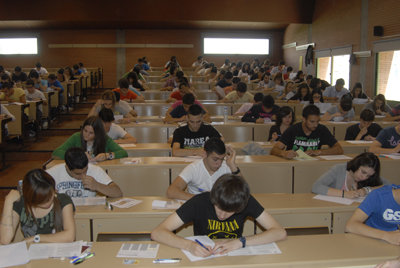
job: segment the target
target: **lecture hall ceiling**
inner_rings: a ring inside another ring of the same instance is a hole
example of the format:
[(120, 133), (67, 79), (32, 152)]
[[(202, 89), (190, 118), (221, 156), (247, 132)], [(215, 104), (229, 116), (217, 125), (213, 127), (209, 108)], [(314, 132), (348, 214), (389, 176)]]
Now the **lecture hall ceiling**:
[(15, 1), (3, 1), (0, 13), (0, 30), (67, 29), (206, 29), (272, 30), (281, 30), (291, 23), (311, 23), (315, 0), (204, 0), (200, 1), (184, 0), (140, 0), (90, 1), (81, 0), (57, 1), (41, 0), (43, 1), (20, 1), (18, 7)]

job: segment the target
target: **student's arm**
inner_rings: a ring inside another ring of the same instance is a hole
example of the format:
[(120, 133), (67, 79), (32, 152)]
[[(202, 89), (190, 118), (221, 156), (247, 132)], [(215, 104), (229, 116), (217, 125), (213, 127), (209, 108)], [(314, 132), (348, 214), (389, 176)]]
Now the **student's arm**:
[(382, 148), (382, 144), (377, 140), (374, 140), (372, 144), (371, 144), (369, 148), (369, 152), (371, 152), (377, 154), (387, 154), (396, 153), (400, 151), (400, 142), (396, 147), (392, 148)]
[(174, 123), (181, 122), (186, 120), (186, 115), (183, 116), (179, 118), (173, 118), (171, 115), (172, 110), (173, 110), (172, 106), (167, 110), (164, 120), (165, 123)]
[(178, 142), (174, 142), (172, 148), (172, 156), (180, 157), (191, 156), (198, 156), (205, 157), (206, 154), (203, 148), (191, 149), (186, 149), (180, 148), (180, 144)]
[(165, 244), (171, 247), (182, 249), (186, 250), (197, 256), (206, 257), (212, 254), (212, 249), (207, 250), (200, 246), (200, 245), (193, 241), (182, 238), (174, 234), (173, 231), (181, 227), (184, 223), (178, 215), (174, 212), (152, 231), (151, 235), (151, 239), (158, 242)]
[(364, 222), (368, 219), (368, 215), (363, 211), (361, 209), (357, 208), (352, 216), (348, 221), (346, 225), (345, 230), (347, 232), (353, 233), (369, 237), (384, 240), (395, 245), (400, 245), (400, 232), (397, 231), (391, 232), (381, 230), (367, 226)]
[(273, 155), (283, 157), (289, 159), (291, 159), (297, 156), (297, 154), (295, 151), (291, 150), (285, 150), (286, 145), (280, 141), (277, 141), (271, 150), (270, 154)]
[(305, 152), (307, 154), (311, 156), (326, 155), (339, 155), (343, 154), (343, 150), (341, 146), (337, 141), (333, 146), (326, 149), (313, 150), (309, 150)]
[[(256, 106), (252, 106), (250, 110), (246, 113), (243, 116), (241, 120), (243, 122), (251, 122), (256, 123), (257, 119), (259, 119), (260, 115), (259, 114), (256, 110)], [(263, 120), (262, 120), (263, 122), (265, 121)]]
[(187, 184), (179, 175), (168, 188), (167, 191), (167, 198), (174, 199), (187, 200), (194, 196), (194, 194), (191, 194), (185, 191), (186, 187), (187, 189)]
[(98, 99), (91, 109), (88, 115), (88, 117), (92, 116), (96, 116), (98, 115), (97, 111), (97, 107), (101, 107), (101, 106), (103, 103), (104, 102), (100, 99)]
[[(287, 236), (285, 229), (269, 214), (267, 212), (263, 211), (259, 217), (255, 219), (262, 227), (266, 229), (264, 232), (251, 236), (246, 237), (246, 246), (251, 246), (271, 243), (277, 241), (284, 240)], [(242, 248), (242, 244), (238, 238), (234, 240), (223, 241), (221, 242), (217, 241), (215, 246), (213, 252), (217, 254), (225, 254), (233, 250), (237, 249)]]
[(112, 182), (111, 183), (107, 185), (97, 182), (93, 177), (86, 175), (81, 178), (83, 184), (85, 188), (92, 190), (113, 198), (120, 197), (122, 196), (122, 192), (118, 185), (116, 183)]
[(321, 116), (321, 121), (330, 121), (335, 115), (328, 112), (325, 113), (325, 114)]
[(107, 138), (107, 140), (106, 147), (108, 152), (112, 152), (114, 154), (114, 158), (119, 159), (119, 158), (128, 157), (128, 155), (126, 151), (110, 138)]
[(26, 104), (26, 99), (25, 94), (24, 94), (20, 96), (19, 101), (20, 102)]
[[(231, 146), (227, 145), (226, 146), (226, 154), (227, 156), (226, 163), (230, 169), (232, 173), (236, 172), (240, 169), (239, 168), (236, 163), (236, 152)], [(240, 171), (237, 175), (241, 176), (241, 175)]]
[[(53, 151), (52, 156), (56, 159), (64, 159), (65, 152), (70, 148), (73, 147), (81, 147), (80, 142), (80, 133), (75, 133), (70, 137), (60, 146)], [(86, 151), (86, 148), (83, 149)]]
[(5, 245), (11, 243), (18, 225), (19, 220), (19, 216), (13, 209), (13, 205), (15, 201), (19, 200), (20, 196), (19, 192), (16, 190), (11, 190), (5, 199), (4, 204), (1, 221), (0, 224), (0, 244), (1, 244)]
[(128, 144), (135, 143), (133, 144), (137, 143), (137, 139), (128, 133), (126, 133), (122, 138), (122, 139), (115, 140), (113, 141), (117, 143), (118, 144)]
[[(53, 234), (40, 234), (40, 242), (49, 243), (56, 242), (60, 243), (64, 243), (73, 242), (75, 239), (75, 223), (74, 218), (73, 205), (71, 204), (67, 204), (69, 205), (64, 206), (62, 210), (63, 226), (63, 231), (57, 232)], [(24, 240), (29, 243), (29, 242), (33, 242), (34, 236), (27, 238)]]
[(135, 103), (144, 103), (145, 101), (144, 97), (143, 96), (139, 96), (137, 94), (135, 99), (132, 99), (132, 102)]

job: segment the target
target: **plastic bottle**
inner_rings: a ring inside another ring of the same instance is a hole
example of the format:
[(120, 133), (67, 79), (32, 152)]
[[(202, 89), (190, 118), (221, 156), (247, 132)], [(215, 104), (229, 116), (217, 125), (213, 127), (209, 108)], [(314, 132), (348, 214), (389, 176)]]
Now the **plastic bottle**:
[(228, 121), (228, 107), (226, 106), (224, 106), (224, 123), (227, 123)]

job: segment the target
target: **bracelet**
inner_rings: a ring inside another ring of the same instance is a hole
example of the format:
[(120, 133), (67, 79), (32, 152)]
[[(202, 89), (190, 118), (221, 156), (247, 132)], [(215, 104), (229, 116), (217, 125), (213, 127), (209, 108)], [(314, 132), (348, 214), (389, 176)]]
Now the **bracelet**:
[(237, 167), (237, 170), (231, 173), (234, 175), (236, 175), (240, 173), (240, 169), (241, 168)]
[(362, 188), (365, 190), (365, 191), (367, 195), (372, 191), (372, 188), (368, 186)]
[(344, 192), (346, 191), (342, 190), (342, 198), (344, 198)]

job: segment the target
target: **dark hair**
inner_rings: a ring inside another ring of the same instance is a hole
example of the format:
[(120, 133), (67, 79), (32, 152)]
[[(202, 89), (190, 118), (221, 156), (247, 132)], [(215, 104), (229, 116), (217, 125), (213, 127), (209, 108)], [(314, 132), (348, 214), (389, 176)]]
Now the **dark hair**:
[(375, 113), (369, 109), (365, 109), (361, 112), (360, 116), (360, 120), (361, 119), (365, 121), (370, 122), (374, 121), (375, 117)]
[(38, 79), (39, 77), (39, 76), (38, 72), (34, 69), (33, 68), (29, 74), (29, 78), (33, 78)]
[(275, 102), (272, 96), (271, 95), (267, 95), (263, 97), (262, 102), (262, 106), (264, 106), (266, 108), (272, 108), (274, 106)]
[(345, 82), (344, 79), (340, 78), (338, 80), (337, 78), (335, 85), (339, 85), (344, 86)]
[(204, 114), (204, 112), (200, 105), (196, 104), (194, 104), (189, 107), (188, 114), (195, 116), (202, 114)]
[(324, 102), (323, 95), (322, 91), (321, 90), (317, 88), (318, 89), (313, 89), (310, 96), (310, 104), (314, 104), (314, 100), (313, 98), (314, 94), (319, 94), (320, 96), (320, 102)]
[(124, 78), (120, 79), (118, 82), (119, 88), (129, 88), (129, 83), (128, 79)]
[(39, 62), (38, 61), (35, 65), (35, 67), (40, 68), (42, 67), (41, 63)]
[[(247, 62), (243, 64), (242, 69), (241, 69), (243, 73), (248, 73), (250, 70), (250, 64)], [(248, 67), (246, 70), (246, 65)]]
[(235, 89), (239, 92), (244, 93), (247, 91), (247, 87), (246, 83), (242, 82), (239, 82), (237, 85), (237, 89)]
[(195, 98), (193, 94), (192, 93), (189, 93), (185, 94), (182, 98), (182, 103), (185, 104), (191, 105), (194, 104), (195, 100)]
[(264, 95), (264, 94), (260, 92), (256, 92), (258, 93), (254, 94), (254, 98), (253, 98), (256, 103), (262, 101), (263, 101)]
[(283, 76), (281, 72), (279, 72), (275, 74), (273, 78), (274, 84), (275, 82), (278, 78), (282, 81), (278, 84), (281, 85), (283, 86), (284, 84), (283, 80)]
[(103, 122), (113, 122), (115, 120), (113, 111), (110, 109), (103, 107), (100, 111), (98, 115)]
[(7, 89), (5, 88), (9, 89), (13, 88), (13, 83), (7, 82), (3, 83), (2, 84), (2, 89)]
[[(119, 102), (120, 100), (120, 93), (116, 91), (112, 91), (115, 97), (115, 102)], [(114, 108), (114, 105), (113, 106)]]
[(295, 117), (294, 112), (292, 108), (288, 106), (283, 106), (282, 108), (281, 106), (276, 115), (276, 124), (279, 128), (280, 127), (282, 123), (282, 119), (287, 116), (287, 115), (292, 114), (292, 120), (290, 124), (291, 126), (294, 123), (295, 119)]
[(112, 107), (114, 107), (116, 102), (116, 94), (114, 93), (119, 93), (114, 91), (108, 90), (106, 90), (102, 93), (101, 98), (103, 100), (112, 100)]
[(185, 86), (185, 87), (189, 87), (189, 85), (187, 83), (183, 82), (179, 84), (178, 88), (180, 89)]
[(309, 104), (311, 105), (308, 105), (303, 109), (302, 114), (303, 118), (307, 119), (310, 115), (313, 115), (320, 116), (320, 109), (316, 106), (313, 104)]
[(79, 147), (70, 147), (65, 153), (64, 157), (66, 166), (67, 166), (69, 170), (79, 169), (83, 169), (87, 167), (89, 162), (85, 150)]
[(303, 73), (303, 71), (299, 70), (301, 71), (298, 71), (296, 75), (294, 80), (300, 79), (300, 75), (304, 74)]
[(184, 75), (183, 71), (177, 71), (176, 73), (176, 77), (179, 79), (183, 78), (184, 76)]
[(218, 71), (217, 67), (213, 66), (215, 67), (212, 67), (211, 72), (212, 73), (217, 73)]
[(340, 100), (340, 107), (344, 110), (342, 111), (346, 111), (346, 112), (351, 110), (352, 108), (352, 99), (350, 94), (345, 94), (347, 95), (343, 95)]
[(79, 69), (79, 65), (78, 64), (74, 64), (73, 67), (74, 70), (78, 70)]
[(313, 78), (313, 76), (311, 75), (307, 75), (306, 78), (306, 80), (309, 80)]
[(26, 85), (30, 85), (34, 86), (34, 81), (30, 79), (29, 78), (26, 82)]
[(204, 56), (199, 56), (198, 55), (197, 60), (201, 60), (203, 57)]
[(59, 69), (58, 69), (57, 73), (60, 74), (64, 74), (64, 70), (65, 69), (61, 68)]
[[(374, 112), (378, 109), (379, 109), (384, 112), (388, 112), (390, 111), (386, 111), (386, 100), (384, 95), (383, 94), (379, 94), (374, 98), (373, 102), (373, 106)], [(380, 107), (376, 107), (376, 103), (378, 100), (382, 101), (382, 105)]]
[(80, 62), (77, 64), (81, 67), (83, 67), (84, 66), (82, 62)]
[(33, 169), (26, 174), (23, 180), (22, 194), (23, 196), (26, 213), (28, 217), (32, 217), (37, 225), (36, 219), (33, 213), (32, 208), (50, 200), (54, 196), (53, 202), (54, 220), (54, 226), (57, 233), (63, 230), (63, 220), (61, 207), (60, 203), (58, 199), (55, 195), (56, 192), (55, 187), (56, 184), (52, 176), (45, 171), (41, 169)]
[[(361, 83), (359, 82), (355, 83), (355, 84), (352, 90), (351, 89), (351, 94), (353, 97), (354, 98), (362, 98), (363, 96), (363, 88)], [(361, 89), (360, 93), (356, 96), (355, 95), (355, 91), (358, 87), (359, 88)]]
[(233, 84), (237, 84), (242, 80), (238, 77), (234, 77), (232, 81)]
[(5, 73), (6, 74), (1, 75), (1, 79), (3, 80), (7, 80), (11, 82), (11, 79), (9, 75)]
[(225, 59), (224, 63), (227, 64), (231, 63), (230, 62), (230, 60), (229, 59)]
[(224, 74), (224, 79), (229, 80), (227, 79), (232, 79), (233, 77), (233, 76), (232, 72), (229, 72), (229, 71)]
[[(308, 84), (304, 82), (300, 84), (299, 83), (296, 94), (292, 97), (293, 99), (303, 101), (309, 101), (311, 96), (310, 97), (310, 93), (309, 86), (307, 85)], [(307, 92), (305, 96), (302, 96), (301, 92), (303, 88), (307, 89)]]
[(322, 83), (320, 82), (322, 81), (318, 78), (312, 78), (310, 82), (309, 86), (312, 90), (319, 89), (318, 84)]
[(22, 70), (20, 66), (16, 66), (14, 70), (17, 72), (21, 72)]
[(285, 62), (283, 60), (279, 62), (279, 65), (285, 65)]
[(248, 184), (241, 176), (230, 174), (225, 174), (218, 178), (214, 184), (211, 190), (210, 197), (211, 203), (220, 209), (226, 212), (233, 212), (237, 213), (243, 211), (246, 207), (248, 203), (250, 196), (250, 189)]
[(378, 157), (373, 153), (367, 152), (365, 152), (360, 154), (348, 162), (347, 165), (346, 170), (350, 171), (355, 172), (362, 166), (366, 166), (371, 168), (374, 169), (375, 173), (366, 180), (357, 182), (358, 189), (368, 186), (372, 187), (382, 185), (382, 182), (380, 176), (380, 162)]
[(100, 153), (105, 153), (106, 141), (107, 137), (104, 128), (104, 126), (101, 120), (98, 116), (92, 116), (90, 117), (89, 117), (84, 121), (83, 126), (81, 132), (81, 146), (85, 151), (87, 148), (87, 142), (84, 140), (83, 135), (83, 131), (86, 126), (92, 126), (95, 136), (93, 144), (93, 153), (94, 155), (98, 155)]
[(212, 137), (206, 141), (204, 145), (204, 149), (207, 154), (208, 155), (214, 152), (219, 155), (225, 154), (226, 152), (226, 148), (224, 143), (220, 138), (216, 137)]

